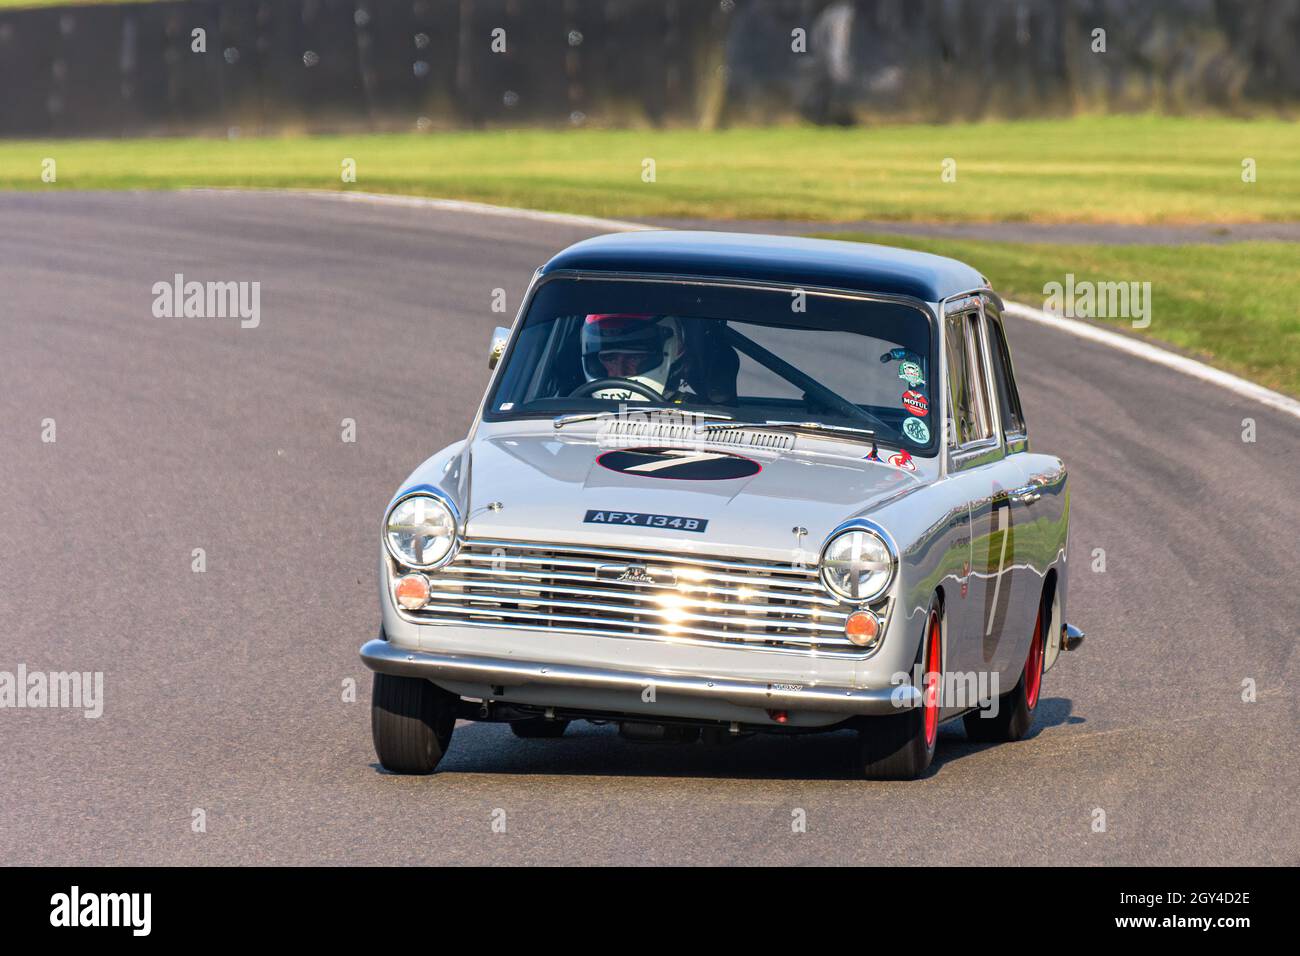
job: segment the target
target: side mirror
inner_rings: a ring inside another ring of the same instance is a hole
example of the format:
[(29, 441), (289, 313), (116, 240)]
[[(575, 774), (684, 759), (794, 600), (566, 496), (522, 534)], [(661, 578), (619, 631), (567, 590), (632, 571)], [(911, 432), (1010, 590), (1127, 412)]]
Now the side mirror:
[(502, 327), (496, 327), (492, 335), (488, 358), (488, 369), (494, 369), (499, 362), (503, 354), (509, 338), (510, 329)]

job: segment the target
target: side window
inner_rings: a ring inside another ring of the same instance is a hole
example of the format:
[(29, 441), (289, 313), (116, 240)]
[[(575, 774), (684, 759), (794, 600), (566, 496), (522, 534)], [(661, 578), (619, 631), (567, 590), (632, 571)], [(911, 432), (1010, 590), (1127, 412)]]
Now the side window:
[(947, 316), (946, 345), (950, 396), (952, 401), (953, 427), (949, 435), (949, 444), (960, 447), (992, 436), (991, 420), (980, 375), (977, 315), (974, 311)]
[(1025, 434), (1026, 429), (1009, 357), (1009, 352), (1002, 327), (1000, 322), (989, 320), (987, 324), (993, 369), (1004, 432), (1009, 435)]

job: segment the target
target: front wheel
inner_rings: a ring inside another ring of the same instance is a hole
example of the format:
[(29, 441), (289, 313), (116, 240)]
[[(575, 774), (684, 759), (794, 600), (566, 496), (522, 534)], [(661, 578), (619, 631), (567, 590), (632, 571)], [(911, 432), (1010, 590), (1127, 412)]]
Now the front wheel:
[(942, 666), (942, 634), (941, 611), (937, 598), (932, 604), (927, 619), (918, 661), (922, 666), (922, 706), (889, 716), (862, 718), (858, 724), (858, 766), (866, 779), (888, 780), (913, 779), (922, 775), (930, 766), (936, 750), (939, 719)]
[(372, 732), (375, 751), (383, 767), (391, 772), (403, 774), (428, 774), (434, 770), (447, 750), (455, 724), (455, 696), (423, 679), (375, 673), (372, 695)]

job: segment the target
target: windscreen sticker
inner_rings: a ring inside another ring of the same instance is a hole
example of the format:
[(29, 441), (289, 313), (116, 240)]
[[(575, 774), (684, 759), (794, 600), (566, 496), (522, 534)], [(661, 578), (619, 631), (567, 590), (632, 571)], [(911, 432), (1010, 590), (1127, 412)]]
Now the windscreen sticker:
[(916, 466), (910, 454), (905, 450), (900, 450), (897, 454), (891, 455), (888, 461), (892, 465), (906, 471), (912, 472), (916, 472)]
[(599, 510), (587, 510), (583, 523), (597, 523), (633, 526), (702, 533), (707, 529), (708, 520), (683, 516)]
[(596, 460), (602, 467), (627, 475), (679, 480), (729, 480), (749, 477), (761, 471), (761, 465), (752, 459), (725, 453), (683, 449), (636, 448), (611, 451), (598, 456)]
[(904, 361), (899, 364), (898, 372), (899, 378), (905, 381), (914, 388), (925, 384), (924, 375), (920, 365), (913, 361)]
[(902, 396), (902, 403), (905, 408), (914, 415), (920, 417), (925, 417), (928, 413), (928, 401), (922, 393), (914, 390), (906, 390)]
[(912, 441), (919, 444), (925, 444), (929, 442), (930, 434), (928, 426), (918, 418), (912, 417), (908, 417), (903, 421), (902, 430), (905, 436)]

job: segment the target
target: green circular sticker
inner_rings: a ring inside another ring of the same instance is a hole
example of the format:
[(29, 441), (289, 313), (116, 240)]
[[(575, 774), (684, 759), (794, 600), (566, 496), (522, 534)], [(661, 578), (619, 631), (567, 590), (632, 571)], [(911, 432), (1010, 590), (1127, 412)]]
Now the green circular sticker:
[(910, 361), (904, 361), (900, 363), (898, 370), (899, 377), (914, 387), (925, 384), (925, 381), (921, 367), (918, 363)]
[(918, 444), (927, 444), (930, 438), (930, 433), (927, 425), (921, 419), (913, 417), (909, 417), (904, 420), (902, 427), (902, 431), (907, 438)]

